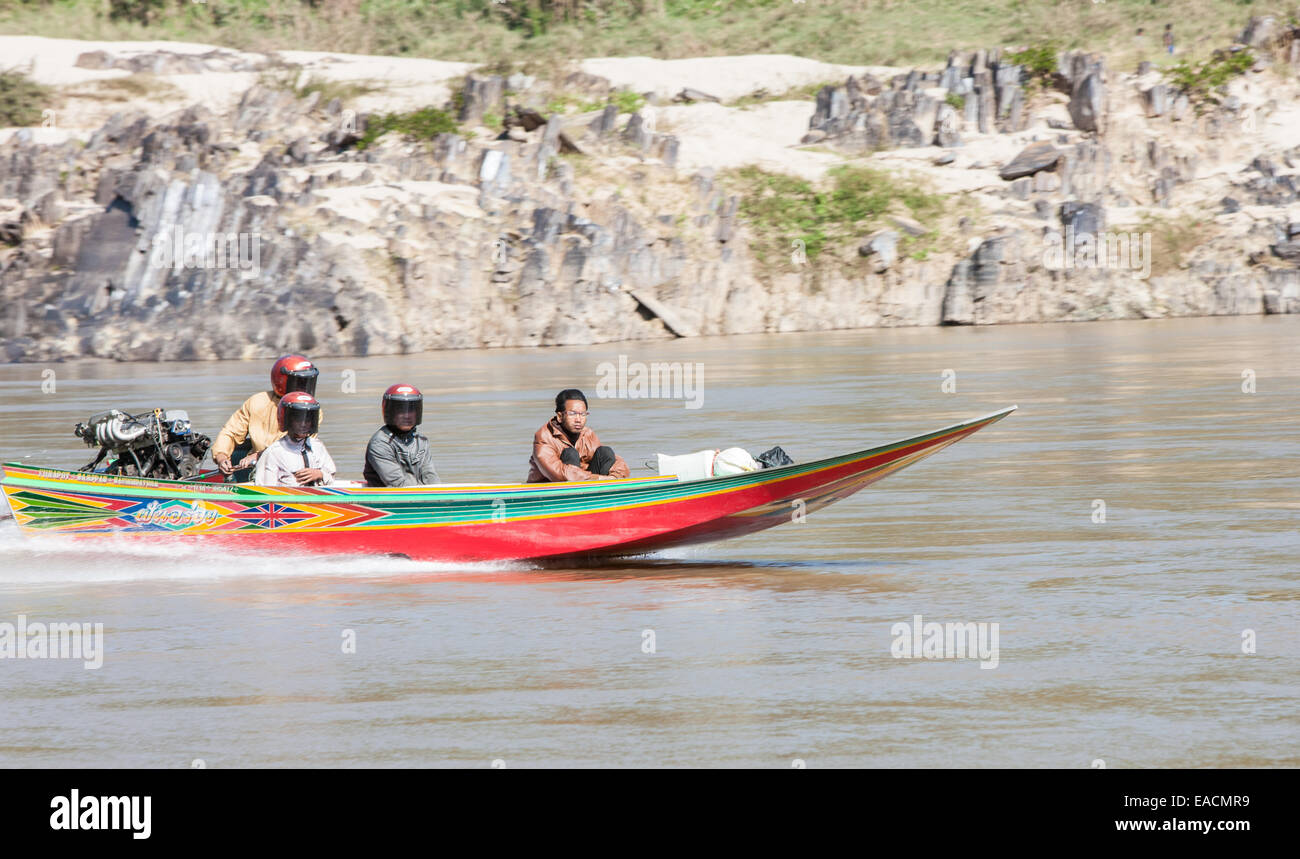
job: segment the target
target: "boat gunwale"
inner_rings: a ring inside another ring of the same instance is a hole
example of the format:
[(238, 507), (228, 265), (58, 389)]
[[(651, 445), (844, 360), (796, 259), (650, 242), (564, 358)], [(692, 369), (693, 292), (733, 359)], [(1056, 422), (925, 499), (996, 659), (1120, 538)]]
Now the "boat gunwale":
[[(681, 499), (744, 488), (756, 482), (777, 482), (884, 454), (896, 449), (999, 420), (1019, 408), (1015, 405), (978, 417), (949, 425), (936, 430), (865, 449), (812, 461), (735, 474), (687, 481), (677, 480), (675, 474), (613, 480), (554, 483), (433, 485), (420, 487), (278, 487), (239, 484), (219, 484), (127, 477), (123, 480), (84, 480), (85, 475), (101, 473), (42, 468), (21, 463), (0, 463), (0, 487), (7, 492), (24, 489), (119, 497), (145, 497), (163, 500), (188, 500), (231, 501), (256, 505), (276, 501), (305, 504), (418, 505), (469, 501), (514, 496), (516, 501), (542, 502), (576, 495), (598, 496), (652, 495), (658, 490), (682, 488)], [(57, 472), (68, 477), (10, 476), (9, 467), (40, 472)]]

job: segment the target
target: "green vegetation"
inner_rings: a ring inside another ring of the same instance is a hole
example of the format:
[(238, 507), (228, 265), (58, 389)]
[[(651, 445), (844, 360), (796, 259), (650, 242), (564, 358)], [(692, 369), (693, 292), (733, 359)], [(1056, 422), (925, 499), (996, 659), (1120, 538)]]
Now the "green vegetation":
[(1231, 79), (1248, 71), (1256, 60), (1248, 49), (1233, 53), (1219, 52), (1207, 60), (1199, 63), (1180, 62), (1166, 72), (1169, 82), (1187, 96), (1199, 115), (1208, 107), (1219, 103), (1222, 90)]
[(1186, 217), (1148, 215), (1141, 220), (1135, 229), (1140, 233), (1151, 233), (1151, 273), (1155, 275), (1166, 274), (1180, 269), (1189, 253), (1209, 239), (1213, 231), (1213, 224), (1209, 221)]
[(547, 116), (554, 114), (564, 115), (570, 113), (585, 113), (601, 109), (604, 103), (600, 101), (585, 100), (569, 94), (562, 93), (552, 97), (548, 102), (543, 113)]
[(615, 105), (620, 113), (634, 114), (641, 110), (645, 103), (645, 98), (640, 94), (626, 90), (617, 90), (610, 95), (609, 102)]
[(392, 132), (400, 133), (409, 141), (430, 141), (439, 133), (460, 133), (457, 124), (447, 112), (436, 108), (429, 107), (408, 113), (390, 113), (372, 116), (368, 119), (364, 133), (356, 145), (357, 149), (362, 150), (366, 149), (385, 133)]
[(1051, 42), (1025, 48), (1021, 50), (1008, 52), (1005, 56), (1010, 62), (1021, 65), (1025, 68), (1027, 74), (1040, 77), (1047, 77), (1055, 73), (1057, 69), (1057, 57), (1060, 50)]
[(41, 124), (43, 117), (42, 110), (53, 107), (51, 89), (33, 80), (26, 74), (17, 70), (0, 71), (0, 127), (23, 126), (35, 126)]
[(548, 116), (552, 114), (586, 113), (600, 110), (607, 104), (614, 103), (620, 113), (637, 113), (645, 104), (645, 98), (640, 94), (625, 90), (618, 90), (611, 93), (606, 100), (592, 100), (565, 93), (558, 94), (550, 98), (543, 113)]
[(965, 96), (949, 92), (945, 98), (946, 103), (954, 108), (959, 112), (964, 110), (966, 100)]
[[(870, 231), (888, 225), (884, 218), (889, 214), (907, 214), (923, 222), (936, 220), (944, 211), (944, 196), (928, 192), (917, 183), (878, 169), (845, 165), (829, 171), (827, 187), (821, 188), (804, 179), (748, 166), (726, 173), (727, 183), (736, 185), (742, 194), (739, 211), (753, 232), (755, 257), (764, 265), (789, 258), (795, 242), (800, 242), (809, 264), (825, 253), (832, 254), (857, 245)], [(934, 239), (934, 234), (917, 238), (902, 236), (899, 252), (924, 253), (930, 249), (916, 247), (925, 239)]]
[(1061, 50), (1054, 42), (1046, 42), (1020, 50), (1006, 53), (1005, 60), (1024, 67), (1026, 94), (1053, 88), (1058, 72), (1058, 56)]
[[(1157, 38), (1165, 23), (1174, 22), (1179, 46), (1190, 46), (1196, 59), (1240, 30), (1250, 15), (1268, 11), (1256, 0), (1179, 0), (1175, 4), (1136, 0), (1032, 2), (1025, 0), (825, 0), (803, 3), (775, 0), (417, 0), (83, 0), (8, 0), (0, 4), (0, 33), (69, 38), (188, 40), (253, 50), (300, 49), (432, 58), (501, 64), (501, 57), (535, 65), (576, 56), (650, 56), (663, 58), (754, 53), (790, 53), (836, 63), (905, 65), (942, 62), (948, 50), (1034, 43), (1049, 32), (1066, 48), (1083, 47), (1105, 53), (1117, 69), (1136, 59), (1163, 60)], [(1150, 34), (1145, 48), (1136, 46), (1133, 33), (1141, 26)]]

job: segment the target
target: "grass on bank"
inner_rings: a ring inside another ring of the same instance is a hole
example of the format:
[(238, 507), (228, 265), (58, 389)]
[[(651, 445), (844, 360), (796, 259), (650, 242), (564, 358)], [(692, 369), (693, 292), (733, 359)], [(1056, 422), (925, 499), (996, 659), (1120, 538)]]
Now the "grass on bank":
[[(941, 63), (948, 50), (1052, 42), (1062, 47), (1101, 51), (1125, 68), (1140, 58), (1169, 64), (1159, 40), (1165, 23), (1173, 23), (1179, 58), (1203, 59), (1241, 30), (1250, 14), (1283, 13), (1283, 6), (1255, 0), (996, 0), (759, 0), (488, 0), (205, 0), (10, 0), (0, 5), (0, 33), (88, 39), (167, 39), (197, 41), (250, 50), (308, 49), (493, 63), (503, 59), (550, 62), (558, 58), (642, 55), (665, 58), (755, 53), (789, 53), (837, 63), (905, 65)], [(1137, 27), (1146, 30), (1142, 41), (1136, 38)]]
[[(893, 228), (887, 219), (890, 214), (912, 217), (928, 228), (944, 213), (944, 196), (930, 192), (913, 180), (888, 171), (866, 167), (844, 166), (830, 170), (824, 183), (814, 183), (801, 178), (749, 166), (725, 172), (723, 181), (740, 192), (739, 214), (752, 232), (751, 247), (759, 263), (765, 266), (790, 262), (793, 249), (801, 247), (809, 265), (815, 265), (819, 258), (847, 259), (868, 234), (879, 228)], [(937, 234), (933, 229), (924, 236), (912, 237), (900, 230), (899, 253), (923, 260), (933, 248)]]

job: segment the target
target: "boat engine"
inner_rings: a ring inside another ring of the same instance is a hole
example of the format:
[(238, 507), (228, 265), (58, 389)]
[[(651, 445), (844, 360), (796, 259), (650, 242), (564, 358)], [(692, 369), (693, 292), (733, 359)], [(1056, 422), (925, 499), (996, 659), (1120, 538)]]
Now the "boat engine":
[(87, 422), (77, 424), (73, 432), (90, 446), (100, 446), (97, 457), (79, 470), (91, 471), (107, 457), (109, 462), (103, 470), (107, 473), (173, 480), (188, 479), (197, 475), (211, 442), (207, 436), (193, 431), (186, 411), (155, 409), (147, 414), (133, 415), (115, 409), (92, 416)]

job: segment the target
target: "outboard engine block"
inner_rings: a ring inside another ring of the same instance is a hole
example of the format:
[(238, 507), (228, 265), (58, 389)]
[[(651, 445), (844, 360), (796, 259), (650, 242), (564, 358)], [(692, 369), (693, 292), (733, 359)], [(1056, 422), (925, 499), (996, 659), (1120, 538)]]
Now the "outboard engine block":
[(79, 470), (91, 471), (107, 457), (106, 473), (176, 480), (188, 479), (197, 475), (212, 441), (207, 436), (194, 432), (186, 411), (155, 409), (147, 414), (133, 415), (115, 409), (92, 416), (87, 422), (77, 424), (73, 432), (90, 446), (100, 446), (97, 457)]

